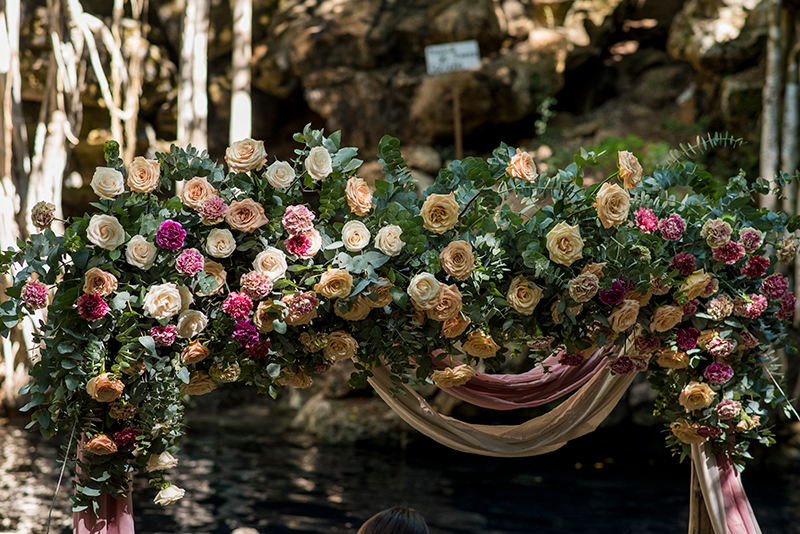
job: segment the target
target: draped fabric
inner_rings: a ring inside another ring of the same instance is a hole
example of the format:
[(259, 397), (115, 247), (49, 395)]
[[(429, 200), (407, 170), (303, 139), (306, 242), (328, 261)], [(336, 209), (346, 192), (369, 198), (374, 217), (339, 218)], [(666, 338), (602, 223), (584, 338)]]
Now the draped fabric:
[[(126, 495), (116, 498), (108, 494), (102, 493), (98, 499), (99, 509), (96, 516), (91, 509), (73, 513), (73, 534), (135, 534), (131, 488)], [(78, 447), (78, 460), (84, 461), (84, 447), (86, 440), (82, 435)], [(131, 474), (128, 474), (130, 487)]]

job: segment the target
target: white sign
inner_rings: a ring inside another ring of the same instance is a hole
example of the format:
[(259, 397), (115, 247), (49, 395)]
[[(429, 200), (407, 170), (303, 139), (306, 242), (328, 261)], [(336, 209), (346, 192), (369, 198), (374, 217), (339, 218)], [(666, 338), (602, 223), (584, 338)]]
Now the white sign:
[(476, 69), (480, 67), (480, 55), (478, 43), (476, 40), (467, 41), (427, 46), (425, 49), (425, 54), (427, 73), (432, 74)]

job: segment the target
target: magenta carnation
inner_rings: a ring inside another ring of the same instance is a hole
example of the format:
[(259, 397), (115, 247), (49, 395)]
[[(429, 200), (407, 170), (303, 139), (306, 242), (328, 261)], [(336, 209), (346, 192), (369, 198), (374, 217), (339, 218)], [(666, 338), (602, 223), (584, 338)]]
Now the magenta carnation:
[(269, 275), (255, 271), (251, 271), (242, 275), (240, 279), (240, 291), (253, 300), (260, 300), (269, 294), (273, 288), (273, 283)]
[(535, 349), (543, 349), (549, 347), (555, 340), (554, 336), (537, 336), (527, 343), (529, 347)]
[(699, 331), (692, 327), (685, 329), (676, 329), (676, 340), (678, 348), (685, 351), (695, 348), (697, 344), (697, 340), (699, 336)]
[(733, 312), (736, 316), (747, 317), (753, 319), (758, 317), (767, 309), (768, 302), (765, 296), (754, 294), (752, 295), (747, 295), (744, 297), (737, 297), (733, 303)]
[(743, 246), (747, 254), (751, 253), (760, 248), (763, 242), (763, 236), (762, 232), (756, 229), (748, 227), (746, 227), (739, 230), (739, 234), (740, 242)]
[(771, 299), (779, 299), (788, 291), (788, 281), (781, 273), (775, 273), (763, 279), (760, 290), (762, 294)]
[(635, 341), (636, 348), (641, 352), (649, 352), (654, 350), (660, 347), (661, 345), (659, 338), (654, 336), (636, 336)]
[(272, 346), (269, 340), (263, 339), (265, 340), (260, 340), (248, 346), (247, 347), (247, 352), (250, 357), (254, 359), (260, 359), (268, 357), (270, 350)]
[(658, 227), (661, 232), (663, 239), (673, 241), (680, 239), (686, 227), (684, 220), (678, 214), (673, 214), (667, 218), (659, 220)]
[(257, 329), (253, 323), (249, 321), (237, 321), (235, 325), (235, 329), (231, 337), (243, 347), (249, 347), (259, 342), (259, 334)]
[(766, 272), (770, 265), (770, 261), (767, 257), (755, 255), (751, 255), (747, 260), (740, 270), (743, 275), (744, 275), (749, 279), (757, 278), (763, 276)]
[(314, 228), (313, 223), (315, 216), (305, 205), (296, 205), (294, 206), (288, 206), (281, 223), (290, 235), (306, 234)]
[(103, 300), (103, 298), (95, 294), (83, 294), (77, 300), (77, 306), (79, 314), (85, 319), (91, 322), (97, 321), (108, 313), (110, 309), (109, 305)]
[(699, 306), (699, 302), (696, 298), (692, 300), (687, 302), (683, 306), (683, 314), (687, 316), (691, 316), (695, 314)]
[(635, 371), (636, 367), (631, 359), (625, 356), (621, 356), (611, 363), (609, 367), (612, 372), (622, 375), (629, 374)]
[(171, 346), (174, 342), (176, 338), (177, 332), (176, 326), (171, 324), (164, 326), (155, 326), (150, 329), (148, 333), (154, 339), (156, 347)]
[(695, 256), (691, 254), (683, 252), (680, 252), (674, 256), (669, 265), (669, 270), (678, 270), (680, 276), (684, 277), (692, 274), (695, 270)]
[(642, 232), (648, 234), (655, 232), (658, 228), (658, 219), (652, 209), (644, 208), (639, 208), (635, 213), (635, 220), (637, 225)]
[(711, 384), (726, 384), (733, 376), (733, 370), (730, 366), (717, 362), (716, 362), (711, 364), (705, 369), (704, 376)]
[(711, 438), (716, 437), (722, 434), (723, 430), (717, 427), (702, 426), (698, 426), (696, 430), (698, 435), (705, 438)]
[(713, 249), (713, 258), (728, 265), (732, 265), (745, 256), (744, 248), (740, 243), (733, 241), (729, 241), (726, 245)]
[(244, 293), (231, 292), (223, 303), (222, 307), (224, 312), (236, 320), (240, 321), (248, 317), (253, 306), (253, 300)]
[(113, 434), (113, 440), (118, 448), (123, 448), (128, 447), (135, 444), (137, 437), (141, 435), (141, 430), (137, 428), (127, 428)]
[(184, 247), (184, 242), (187, 232), (183, 229), (181, 224), (172, 220), (165, 220), (159, 227), (156, 237), (156, 244), (163, 249), (172, 250), (179, 250)]
[(313, 245), (312, 241), (308, 235), (304, 234), (294, 234), (284, 241), (287, 252), (299, 256), (307, 256), (309, 251), (312, 249)]
[(653, 294), (658, 295), (663, 295), (669, 292), (671, 288), (670, 284), (663, 281), (662, 277), (656, 277), (650, 274), (650, 286)]
[(179, 273), (184, 274), (189, 276), (193, 276), (202, 270), (204, 265), (204, 259), (201, 253), (197, 249), (191, 248), (183, 251), (178, 257), (176, 261), (176, 269)]
[(29, 280), (22, 289), (21, 296), (25, 303), (33, 310), (46, 308), (48, 301), (48, 290), (46, 285), (36, 280)]
[(718, 403), (715, 409), (718, 415), (721, 420), (731, 420), (740, 414), (741, 410), (741, 404), (737, 401), (725, 399)]
[(579, 354), (572, 354), (564, 352), (559, 359), (559, 363), (566, 366), (578, 366), (583, 364), (586, 360)]
[(611, 289), (601, 290), (598, 293), (600, 301), (604, 304), (609, 305), (615, 305), (621, 303), (624, 297), (628, 285), (621, 281), (617, 280), (612, 283)]
[(199, 202), (198, 211), (202, 218), (202, 222), (207, 225), (212, 225), (220, 222), (224, 219), (227, 209), (227, 205), (223, 199), (216, 195), (212, 195)]
[(796, 299), (793, 293), (787, 291), (780, 299), (780, 306), (776, 316), (779, 320), (789, 320), (793, 318), (796, 307)]
[(746, 350), (748, 349), (752, 349), (758, 346), (758, 341), (756, 337), (752, 335), (749, 331), (744, 331), (739, 334), (742, 340), (741, 347)]

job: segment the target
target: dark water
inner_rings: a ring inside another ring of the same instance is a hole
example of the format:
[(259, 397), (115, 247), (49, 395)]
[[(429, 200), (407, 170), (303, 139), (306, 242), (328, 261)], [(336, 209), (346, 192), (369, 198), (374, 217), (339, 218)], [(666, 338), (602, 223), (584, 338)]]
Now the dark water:
[[(459, 454), (421, 437), (404, 448), (315, 445), (307, 436), (274, 428), (267, 420), (243, 420), (236, 424), (193, 424), (180, 453), (180, 463), (171, 475), (172, 482), (188, 490), (185, 499), (166, 509), (151, 503), (155, 493), (142, 477), (137, 477), (134, 504), (137, 533), (192, 533), (225, 534), (246, 526), (260, 533), (354, 533), (365, 519), (380, 510), (399, 503), (416, 508), (425, 516), (434, 534), (526, 534), (530, 533), (665, 534), (687, 533), (689, 466), (666, 454), (658, 430), (638, 427), (601, 430), (548, 455), (523, 459), (499, 459)], [(42, 532), (57, 476), (55, 445), (13, 426), (0, 426), (0, 526), (0, 534)], [(744, 473), (745, 486), (764, 534), (800, 533), (800, 471), (790, 466), (779, 471), (752, 467)], [(60, 497), (51, 532), (70, 533), (65, 494)]]

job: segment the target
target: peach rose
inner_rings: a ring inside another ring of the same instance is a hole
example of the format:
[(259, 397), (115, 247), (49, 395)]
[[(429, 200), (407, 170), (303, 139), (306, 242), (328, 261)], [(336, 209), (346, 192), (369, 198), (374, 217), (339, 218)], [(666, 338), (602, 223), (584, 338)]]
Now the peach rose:
[(154, 243), (147, 241), (142, 235), (135, 235), (129, 242), (126, 248), (126, 260), (129, 264), (144, 270), (148, 270), (153, 264), (157, 256), (157, 249)]
[(290, 164), (282, 161), (276, 161), (268, 167), (265, 176), (268, 182), (273, 188), (280, 189), (284, 189), (290, 187), (296, 177), (294, 169)]
[(281, 250), (274, 247), (269, 247), (257, 255), (253, 263), (253, 267), (255, 271), (265, 274), (274, 282), (284, 277), (287, 269), (288, 268), (285, 255)]
[(231, 172), (238, 173), (245, 173), (257, 169), (265, 164), (267, 154), (265, 150), (263, 141), (256, 141), (250, 138), (246, 138), (232, 143), (226, 150), (225, 159)]
[(140, 156), (135, 158), (129, 166), (127, 180), (127, 185), (131, 191), (142, 193), (150, 193), (156, 188), (159, 182), (160, 174), (160, 165), (159, 161), (146, 159)]
[(195, 338), (208, 326), (208, 318), (203, 312), (196, 310), (186, 310), (179, 315), (177, 325), (176, 333), (178, 337), (189, 339)]
[(457, 316), (442, 323), (441, 335), (446, 338), (454, 338), (461, 335), (471, 323), (471, 319), (468, 317), (462, 318), (461, 316)]
[(181, 197), (182, 202), (186, 205), (196, 210), (198, 209), (202, 201), (211, 196), (216, 194), (217, 190), (209, 183), (205, 177), (194, 177), (184, 184), (184, 188)]
[(226, 229), (212, 229), (206, 240), (205, 251), (211, 256), (217, 258), (225, 258), (230, 256), (236, 249), (236, 241), (232, 233)]
[(85, 274), (85, 280), (83, 292), (87, 294), (95, 294), (103, 297), (109, 295), (118, 289), (118, 279), (112, 274), (95, 267), (88, 270)]
[(107, 372), (99, 375), (91, 379), (87, 382), (86, 389), (87, 393), (94, 399), (100, 402), (112, 402), (120, 398), (124, 389), (124, 383), (120, 380), (114, 377), (111, 373)]
[(361, 221), (352, 220), (345, 223), (342, 229), (342, 240), (345, 247), (348, 251), (353, 252), (359, 251), (366, 247), (370, 241), (371, 235), (368, 229)]
[(162, 506), (170, 505), (175, 503), (185, 495), (185, 490), (174, 485), (171, 484), (165, 488), (161, 489), (154, 499), (154, 504)]
[(512, 157), (506, 172), (515, 178), (521, 179), (532, 183), (538, 176), (537, 168), (532, 155), (517, 148), (516, 151), (516, 155)]
[(273, 331), (274, 329), (273, 319), (269, 317), (269, 310), (274, 307), (271, 302), (265, 301), (260, 301), (254, 313), (253, 321), (257, 329), (260, 333), (268, 333)]
[(355, 357), (359, 348), (358, 342), (349, 334), (341, 330), (338, 330), (328, 334), (328, 343), (323, 349), (323, 355), (329, 362), (334, 363)]
[(352, 213), (359, 216), (366, 216), (372, 210), (373, 206), (372, 202), (373, 194), (366, 182), (362, 179), (354, 176), (348, 179), (346, 187), (346, 198), (349, 206)]
[(105, 434), (97, 434), (90, 439), (84, 446), (84, 450), (95, 455), (109, 455), (117, 452), (117, 447), (112, 438)]
[(424, 272), (416, 275), (410, 281), (407, 292), (412, 301), (414, 302), (415, 308), (426, 311), (434, 308), (440, 304), (442, 299), (442, 286), (432, 273)]
[(108, 250), (114, 250), (124, 243), (125, 239), (125, 231), (117, 218), (109, 215), (93, 215), (90, 220), (87, 230), (87, 239), (94, 244), (101, 248)]
[(708, 438), (703, 437), (698, 434), (696, 426), (691, 424), (681, 418), (679, 421), (671, 423), (670, 428), (672, 433), (682, 442), (688, 444), (697, 444), (705, 442)]
[(654, 314), (651, 321), (651, 330), (655, 332), (667, 332), (673, 328), (683, 320), (683, 308), (679, 306), (666, 305), (657, 309)]
[(268, 222), (268, 220), (265, 215), (263, 206), (251, 199), (246, 199), (242, 201), (235, 201), (230, 204), (226, 212), (225, 217), (226, 222), (233, 228), (244, 232), (251, 233)]
[(708, 407), (716, 393), (705, 383), (694, 381), (690, 381), (682, 390), (679, 396), (679, 403), (684, 407), (687, 412), (691, 412)]
[(462, 347), (465, 352), (470, 355), (477, 358), (489, 358), (494, 357), (500, 348), (494, 341), (491, 336), (486, 334), (483, 331), (479, 330), (469, 334), (467, 340), (463, 343)]
[(423, 226), (428, 230), (437, 234), (441, 234), (455, 227), (458, 221), (459, 211), (459, 206), (455, 199), (453, 191), (449, 195), (436, 194), (432, 194), (427, 197), (422, 206), (420, 213), (423, 219)]
[(283, 370), (288, 374), (278, 379), (278, 385), (293, 387), (297, 389), (304, 389), (311, 386), (313, 382), (312, 378), (306, 374), (301, 370), (294, 372), (288, 369)]
[(374, 242), (376, 248), (386, 255), (393, 257), (399, 255), (406, 243), (400, 239), (403, 230), (398, 225), (388, 225), (381, 228), (376, 235)]
[(151, 286), (145, 295), (143, 305), (145, 309), (151, 317), (159, 320), (171, 317), (179, 313), (181, 306), (181, 296), (175, 283), (166, 283)]
[(327, 298), (334, 298), (338, 297), (343, 298), (349, 296), (353, 286), (353, 279), (351, 274), (347, 271), (343, 269), (330, 269), (322, 274), (319, 282), (314, 286), (314, 290), (321, 295)]
[(614, 332), (620, 333), (625, 331), (632, 327), (637, 321), (640, 305), (639, 300), (626, 299), (616, 308), (608, 318), (609, 323)]
[(706, 273), (702, 270), (697, 270), (687, 277), (683, 284), (680, 286), (679, 291), (685, 292), (685, 295), (688, 300), (693, 300), (703, 293), (711, 282), (712, 276)]
[(598, 279), (602, 278), (603, 274), (603, 269), (606, 265), (606, 261), (602, 263), (594, 263), (586, 265), (582, 270), (580, 274), (591, 274), (595, 275)]
[(676, 351), (669, 348), (663, 348), (656, 351), (656, 360), (659, 366), (669, 369), (685, 369), (689, 367), (690, 359), (686, 353), (682, 351)]
[(507, 294), (507, 299), (512, 308), (524, 315), (531, 315), (543, 296), (543, 290), (522, 276), (517, 276), (512, 281)]
[(597, 194), (594, 206), (596, 208), (598, 216), (604, 228), (608, 228), (622, 224), (627, 220), (630, 207), (630, 195), (626, 190), (615, 184), (604, 183)]
[(443, 270), (448, 274), (462, 281), (466, 280), (470, 275), (474, 269), (475, 264), (471, 244), (464, 241), (452, 241), (440, 254), (440, 263)]
[(637, 158), (630, 151), (618, 151), (619, 172), (620, 176), (623, 180), (623, 184), (625, 189), (635, 190), (642, 182), (643, 174), (643, 169)]
[(450, 387), (457, 387), (465, 384), (477, 374), (469, 365), (463, 364), (453, 368), (446, 368), (434, 371), (431, 376), (431, 378), (438, 386), (443, 388)]
[(446, 285), (442, 284), (442, 297), (440, 303), (433, 308), (427, 310), (427, 317), (434, 320), (442, 322), (455, 318), (459, 315), (463, 307), (462, 300), (462, 296), (458, 289), (455, 285)]
[(227, 277), (227, 273), (224, 269), (223, 265), (207, 258), (204, 258), (204, 262), (203, 271), (205, 275), (213, 276), (214, 279), (217, 285), (210, 293), (206, 294), (200, 291), (196, 291), (199, 296), (208, 296), (221, 293), (224, 289)]
[(190, 380), (188, 384), (182, 384), (180, 387), (181, 394), (193, 396), (200, 396), (211, 392), (217, 387), (213, 380), (205, 372), (199, 371), (193, 371), (190, 375)]
[(582, 258), (584, 242), (580, 235), (580, 229), (578, 225), (572, 226), (563, 221), (555, 226), (546, 236), (546, 244), (551, 261), (567, 266)]
[(100, 198), (105, 199), (112, 200), (117, 196), (124, 193), (124, 178), (122, 174), (115, 169), (104, 167), (97, 167), (90, 184), (93, 190)]
[[(382, 308), (392, 303), (393, 299), (389, 290), (394, 286), (386, 277), (379, 277), (377, 280), (383, 284), (374, 284), (369, 287), (369, 294), (366, 296), (365, 300), (368, 306), (372, 308)], [(370, 294), (377, 294), (378, 296), (377, 300), (372, 300)]]
[(333, 307), (335, 314), (345, 320), (350, 321), (359, 321), (365, 319), (369, 314), (372, 309), (367, 302), (367, 299), (360, 295), (356, 302), (347, 313), (342, 312), (335, 302)]
[(325, 179), (332, 173), (332, 160), (329, 152), (323, 147), (319, 146), (311, 149), (308, 157), (306, 158), (305, 163), (306, 169), (313, 180), (318, 181)]
[(200, 341), (193, 341), (183, 349), (181, 356), (181, 360), (184, 365), (189, 365), (198, 363), (206, 359), (211, 354), (211, 350), (207, 347), (201, 344)]

